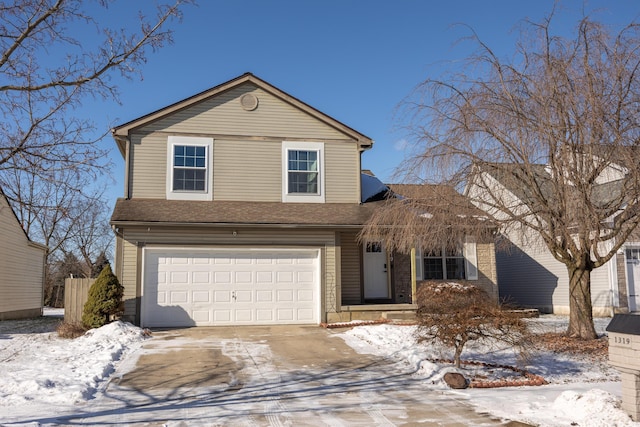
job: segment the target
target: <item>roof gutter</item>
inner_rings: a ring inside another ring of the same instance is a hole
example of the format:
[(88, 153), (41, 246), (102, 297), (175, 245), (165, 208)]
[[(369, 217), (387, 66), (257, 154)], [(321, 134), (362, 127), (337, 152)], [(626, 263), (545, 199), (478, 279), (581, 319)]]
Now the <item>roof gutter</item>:
[(155, 226), (168, 227), (172, 226), (193, 228), (198, 227), (215, 227), (230, 228), (234, 227), (255, 228), (315, 228), (329, 228), (333, 229), (338, 228), (361, 228), (365, 224), (298, 224), (276, 223), (221, 223), (199, 222), (194, 223), (188, 222), (171, 222), (149, 221), (117, 221), (110, 221), (111, 227), (121, 227), (125, 226), (134, 227), (148, 227)]

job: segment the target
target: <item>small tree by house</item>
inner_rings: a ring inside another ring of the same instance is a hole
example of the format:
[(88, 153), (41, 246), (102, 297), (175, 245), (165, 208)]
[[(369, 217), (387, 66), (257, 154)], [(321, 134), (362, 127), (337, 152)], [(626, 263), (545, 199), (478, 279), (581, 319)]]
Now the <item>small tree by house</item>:
[(418, 342), (439, 342), (454, 349), (454, 365), (460, 369), (462, 351), (465, 345), (470, 341), (482, 339), (492, 339), (522, 349), (527, 337), (527, 328), (522, 318), (514, 312), (503, 309), (500, 304), (494, 301), (484, 290), (465, 282), (450, 283), (432, 281), (421, 285), (417, 293), (417, 302), (418, 306), (417, 315), (419, 326), (416, 332)]
[(122, 301), (124, 289), (117, 278), (112, 272), (110, 265), (106, 265), (89, 290), (88, 299), (84, 307), (82, 319), (83, 326), (87, 328), (97, 328), (109, 323), (111, 316), (119, 314), (122, 309)]

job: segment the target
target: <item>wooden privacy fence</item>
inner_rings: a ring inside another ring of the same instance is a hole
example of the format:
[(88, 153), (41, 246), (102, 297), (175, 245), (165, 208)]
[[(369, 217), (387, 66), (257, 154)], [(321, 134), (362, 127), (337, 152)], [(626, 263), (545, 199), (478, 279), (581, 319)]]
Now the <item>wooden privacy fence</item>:
[(82, 323), (82, 317), (84, 305), (88, 299), (88, 295), (89, 289), (95, 280), (92, 278), (65, 278), (65, 290), (64, 295), (65, 299), (64, 304), (65, 310), (64, 321), (68, 323)]

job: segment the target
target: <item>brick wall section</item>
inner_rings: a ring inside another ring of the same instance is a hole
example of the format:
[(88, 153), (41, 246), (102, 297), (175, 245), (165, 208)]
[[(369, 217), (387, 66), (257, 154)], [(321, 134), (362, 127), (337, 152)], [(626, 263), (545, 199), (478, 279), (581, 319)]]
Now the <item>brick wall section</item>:
[(392, 279), (393, 293), (396, 303), (411, 303), (412, 290), (411, 283), (411, 256), (407, 254), (394, 253), (392, 265)]
[(495, 246), (493, 242), (487, 243), (477, 243), (476, 247), (477, 251), (478, 273), (478, 280), (472, 282), (483, 289), (497, 301), (499, 297), (497, 278), (496, 258), (495, 251)]
[[(478, 268), (478, 280), (470, 282), (486, 291), (490, 295), (497, 301), (499, 297), (497, 281), (497, 275), (495, 249), (494, 243), (491, 242), (487, 243), (477, 243), (476, 247)], [(395, 303), (411, 303), (411, 255), (395, 253), (392, 265), (392, 276), (395, 299)]]

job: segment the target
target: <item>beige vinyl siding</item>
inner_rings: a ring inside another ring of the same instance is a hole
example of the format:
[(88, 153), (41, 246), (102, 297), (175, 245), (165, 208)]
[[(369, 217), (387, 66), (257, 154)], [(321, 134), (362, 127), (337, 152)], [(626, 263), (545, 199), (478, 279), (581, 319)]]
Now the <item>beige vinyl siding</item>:
[[(246, 140), (214, 138), (213, 149), (213, 200), (245, 200), (275, 202), (282, 200), (282, 140)], [(131, 197), (136, 198), (166, 198), (167, 151), (168, 135), (155, 133), (142, 138), (138, 136), (133, 139), (133, 147), (131, 179)], [(360, 201), (358, 184), (359, 180), (359, 154), (355, 144), (340, 142), (326, 142), (324, 146), (326, 198), (326, 203), (356, 203)]]
[(326, 190), (325, 199), (327, 203), (360, 203), (360, 191), (359, 187), (360, 175), (360, 169), (359, 165), (360, 161), (359, 153), (355, 144), (349, 144), (329, 142), (325, 144), (325, 182)]
[(341, 290), (342, 304), (346, 305), (361, 304), (361, 290), (360, 247), (357, 242), (355, 232), (343, 232), (341, 235), (341, 250), (342, 254), (341, 265)]
[(123, 298), (125, 311), (124, 316), (125, 320), (132, 322), (136, 322), (136, 308), (139, 301), (139, 292), (137, 288), (137, 255), (138, 249), (136, 243), (128, 239), (126, 234), (122, 242), (122, 277), (119, 278), (124, 288), (124, 293)]
[(130, 160), (130, 193), (132, 198), (147, 198), (166, 199), (167, 150), (168, 140), (167, 135), (161, 134), (152, 134), (143, 136), (139, 135), (134, 135), (131, 142), (132, 152)]
[[(299, 109), (266, 92), (250, 83), (247, 83), (157, 121), (143, 128), (143, 132), (161, 131), (175, 133), (201, 133), (208, 134), (250, 136), (256, 135), (280, 138), (297, 138), (346, 139), (345, 135), (334, 128), (320, 121)], [(241, 107), (239, 98), (246, 93), (253, 93), (258, 99), (259, 103), (257, 108), (252, 111), (246, 111)]]
[[(138, 323), (136, 310), (140, 295), (140, 272), (143, 268), (138, 257), (138, 247), (185, 247), (192, 246), (267, 249), (288, 248), (316, 248), (322, 251), (324, 259), (321, 260), (321, 287), (324, 299), (321, 310), (335, 309), (335, 291), (324, 289), (328, 286), (335, 287), (336, 267), (335, 233), (330, 230), (289, 230), (285, 231), (278, 229), (209, 228), (151, 227), (130, 227), (124, 233), (122, 284), (125, 289), (125, 319)], [(232, 231), (236, 231), (235, 237)]]
[(42, 308), (44, 264), (45, 250), (29, 242), (20, 225), (4, 197), (0, 195), (0, 244), (0, 320), (5, 319), (32, 316)]
[(213, 189), (214, 187), (213, 200), (245, 201), (247, 200), (276, 202), (282, 199), (282, 148), (281, 141), (215, 140), (213, 160), (214, 170)]

